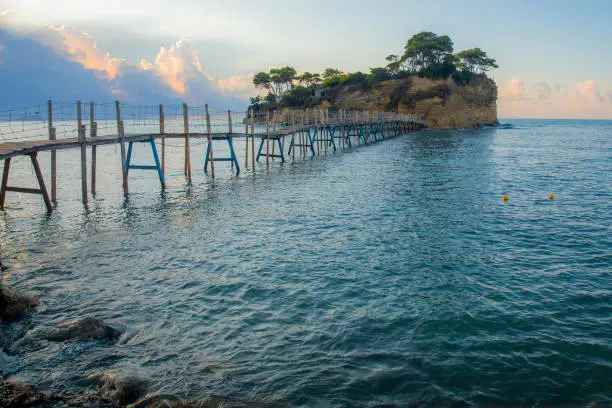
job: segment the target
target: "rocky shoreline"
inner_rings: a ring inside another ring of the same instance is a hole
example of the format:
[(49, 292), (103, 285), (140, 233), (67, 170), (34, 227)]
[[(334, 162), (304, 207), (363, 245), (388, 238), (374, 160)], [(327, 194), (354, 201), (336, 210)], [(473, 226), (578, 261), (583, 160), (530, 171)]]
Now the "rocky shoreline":
[[(119, 407), (148, 408), (235, 407), (253, 406), (253, 404), (244, 404), (218, 399), (211, 399), (204, 401), (184, 401), (171, 395), (151, 393), (145, 380), (129, 375), (125, 376), (104, 373), (89, 377), (93, 389), (64, 394), (39, 392), (34, 386), (15, 383), (0, 375), (0, 407), (12, 408), (23, 407), (98, 407), (102, 408)], [(56, 342), (95, 340), (114, 342), (124, 333), (108, 325), (100, 319), (89, 317), (83, 319), (68, 321), (42, 333), (42, 339)], [(0, 286), (0, 344), (3, 348), (0, 360), (0, 368), (5, 362), (4, 350), (19, 346), (20, 339), (8, 339), (3, 336), (4, 323), (19, 320), (40, 304), (37, 299), (16, 290)]]

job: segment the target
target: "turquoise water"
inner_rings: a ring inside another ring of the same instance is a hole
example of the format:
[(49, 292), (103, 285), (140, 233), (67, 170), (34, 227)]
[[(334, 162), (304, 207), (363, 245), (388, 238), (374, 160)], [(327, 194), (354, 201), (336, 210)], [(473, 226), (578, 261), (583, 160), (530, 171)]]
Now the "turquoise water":
[[(513, 121), (514, 129), (418, 132), (339, 154), (249, 171), (237, 177), (221, 165), (214, 183), (195, 166), (201, 163), (201, 146), (194, 148), (194, 181), (187, 187), (182, 174), (181, 148), (170, 149), (167, 193), (161, 194), (153, 173), (131, 174), (131, 200), (122, 203), (116, 148), (101, 149), (99, 192), (85, 211), (79, 201), (78, 154), (60, 153), (59, 207), (47, 218), (38, 198), (10, 194), (8, 211), (0, 217), (0, 236), (10, 269), (4, 282), (39, 296), (43, 305), (28, 319), (27, 336), (34, 338), (44, 328), (75, 317), (96, 316), (126, 331), (117, 344), (31, 342), (16, 350), (9, 366), (13, 379), (32, 382), (47, 390), (80, 389), (87, 374), (102, 371), (137, 374), (151, 381), (151, 389), (188, 398), (227, 397), (235, 401), (259, 401), (309, 407), (366, 407), (384, 404), (401, 406), (580, 404), (612, 400), (612, 177), (612, 121)], [(16, 174), (30, 181), (32, 174), (25, 164)], [(137, 157), (145, 161), (147, 151), (140, 150)]]

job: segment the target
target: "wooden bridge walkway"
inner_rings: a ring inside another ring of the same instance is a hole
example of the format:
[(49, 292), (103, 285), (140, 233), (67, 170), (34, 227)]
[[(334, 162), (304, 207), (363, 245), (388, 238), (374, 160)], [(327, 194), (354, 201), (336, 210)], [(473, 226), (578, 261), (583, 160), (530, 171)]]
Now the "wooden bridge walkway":
[[(254, 170), (256, 162), (265, 157), (267, 167), (273, 159), (295, 158), (296, 154), (304, 156), (321, 154), (385, 139), (426, 127), (426, 122), (414, 116), (387, 112), (310, 110), (287, 110), (280, 112), (236, 112), (210, 113), (208, 107), (189, 107), (185, 104), (169, 108), (163, 105), (127, 107), (129, 113), (121, 116), (126, 107), (118, 102), (98, 105), (91, 103), (87, 113), (80, 102), (55, 106), (49, 100), (46, 106), (0, 112), (0, 159), (5, 160), (0, 191), (0, 208), (4, 208), (7, 192), (41, 194), (49, 213), (54, 209), (52, 203), (57, 199), (56, 188), (57, 150), (80, 149), (82, 197), (84, 203), (88, 202), (87, 148), (91, 151), (91, 194), (96, 191), (96, 147), (106, 145), (119, 144), (121, 149), (121, 167), (124, 195), (128, 196), (128, 174), (130, 169), (156, 170), (162, 187), (165, 188), (165, 139), (180, 139), (184, 141), (184, 165), (186, 180), (191, 181), (190, 139), (207, 139), (204, 170), (215, 176), (215, 162), (228, 162), (240, 173), (240, 164), (233, 145), (239, 139), (245, 142), (245, 166)], [(8, 185), (11, 159), (19, 156), (30, 157), (39, 188), (35, 189)], [(135, 165), (131, 163), (133, 143), (146, 143), (150, 145), (153, 157), (153, 165)], [(38, 152), (51, 152), (51, 191), (49, 195), (37, 158)], [(226, 143), (231, 154), (227, 157), (214, 156), (214, 141)], [(161, 141), (161, 161), (158, 154), (156, 141)]]

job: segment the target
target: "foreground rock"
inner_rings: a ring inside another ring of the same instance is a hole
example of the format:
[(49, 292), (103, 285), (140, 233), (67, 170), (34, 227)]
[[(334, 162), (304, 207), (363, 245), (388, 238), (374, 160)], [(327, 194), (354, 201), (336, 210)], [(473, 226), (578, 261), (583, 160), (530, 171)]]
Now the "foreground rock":
[(101, 374), (90, 377), (96, 379), (99, 383), (99, 391), (103, 396), (111, 399), (120, 405), (126, 405), (137, 401), (147, 393), (147, 385), (145, 381), (136, 376), (118, 376), (110, 374)]
[(28, 311), (36, 307), (39, 302), (32, 297), (15, 290), (2, 287), (0, 287), (0, 317), (4, 321), (9, 321), (18, 319)]
[(39, 393), (29, 388), (11, 383), (0, 379), (0, 406), (8, 408), (27, 407), (47, 407), (56, 406), (62, 399), (54, 395)]
[(48, 340), (55, 341), (78, 340), (87, 340), (91, 339), (104, 340), (114, 340), (120, 337), (122, 332), (105, 324), (103, 320), (94, 318), (83, 318), (85, 319), (67, 322), (47, 331), (45, 336)]

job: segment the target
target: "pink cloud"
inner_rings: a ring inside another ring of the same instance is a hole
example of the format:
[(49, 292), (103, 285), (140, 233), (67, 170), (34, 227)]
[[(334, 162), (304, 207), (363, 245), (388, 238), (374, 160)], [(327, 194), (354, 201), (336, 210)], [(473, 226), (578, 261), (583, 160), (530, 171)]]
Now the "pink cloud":
[(549, 102), (552, 97), (552, 89), (550, 85), (544, 82), (540, 82), (536, 84), (535, 83), (534, 90), (537, 95), (536, 97), (537, 101), (544, 102)]
[(498, 89), (499, 98), (502, 99), (517, 101), (526, 100), (526, 90), (524, 82), (518, 77), (514, 77), (510, 82), (503, 86)]
[(532, 88), (527, 87), (520, 78), (514, 77), (510, 82), (499, 88), (498, 109), (498, 117), (534, 118), (579, 118), (602, 119), (612, 119), (612, 89), (608, 83), (602, 86), (593, 80), (586, 80), (569, 86), (557, 85), (552, 86), (545, 82), (536, 83)]

